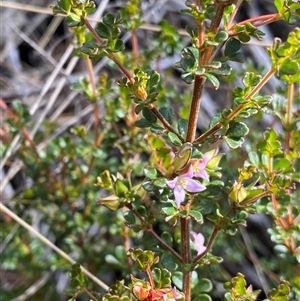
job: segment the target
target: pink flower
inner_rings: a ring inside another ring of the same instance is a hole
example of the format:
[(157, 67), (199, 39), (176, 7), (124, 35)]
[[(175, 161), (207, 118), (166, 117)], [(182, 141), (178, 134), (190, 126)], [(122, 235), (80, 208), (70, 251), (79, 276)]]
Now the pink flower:
[(193, 236), (194, 240), (194, 244), (195, 248), (198, 253), (197, 255), (199, 255), (206, 251), (206, 247), (204, 245), (205, 240), (204, 236), (200, 233), (197, 233), (193, 231), (191, 231), (191, 235)]
[(208, 162), (211, 158), (211, 156), (210, 155), (206, 155), (202, 157), (204, 158), (193, 160), (192, 161), (193, 175), (194, 177), (201, 178), (207, 181), (209, 181), (209, 176), (205, 169)]
[(174, 194), (177, 207), (179, 208), (181, 203), (184, 201), (186, 191), (193, 193), (195, 193), (200, 192), (206, 189), (206, 187), (197, 181), (192, 179), (193, 175), (193, 168), (190, 168), (187, 173), (180, 175), (172, 180), (166, 182), (169, 187), (169, 188), (173, 189)]
[(172, 289), (161, 289), (153, 291), (152, 290), (151, 296), (149, 300), (161, 301), (174, 301), (179, 300), (177, 299), (183, 300), (183, 294), (178, 292), (177, 291), (175, 287)]
[(179, 299), (183, 299), (183, 295), (181, 293), (177, 292), (176, 288), (174, 287), (172, 290), (163, 296), (163, 300), (166, 301), (175, 301)]

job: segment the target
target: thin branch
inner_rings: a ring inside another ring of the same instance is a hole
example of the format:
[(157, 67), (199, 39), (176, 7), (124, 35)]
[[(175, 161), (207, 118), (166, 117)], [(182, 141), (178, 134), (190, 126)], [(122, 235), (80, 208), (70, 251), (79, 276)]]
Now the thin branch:
[[(269, 80), (274, 74), (276, 70), (272, 68), (265, 75), (261, 80), (244, 98), (246, 100), (250, 100)], [(200, 143), (206, 138), (220, 130), (223, 126), (221, 122), (218, 122), (218, 123), (206, 132), (197, 138), (193, 141), (193, 144), (198, 144)], [(248, 103), (244, 104), (245, 103), (238, 105), (227, 117), (228, 121), (230, 121), (234, 119), (240, 112), (244, 110)]]
[(249, 205), (266, 196), (270, 195), (271, 193), (270, 191), (266, 191), (256, 196), (245, 201), (242, 201), (241, 204), (242, 206)]
[[(257, 16), (243, 21), (238, 23), (234, 25), (229, 29), (230, 31), (233, 30), (236, 25), (244, 25), (248, 23), (254, 24), (253, 25), (258, 27), (259, 26), (266, 25), (272, 22), (274, 22), (278, 20), (280, 16), (279, 14), (269, 14), (267, 15)], [(256, 23), (257, 22), (259, 23)]]
[(210, 251), (215, 240), (217, 236), (217, 235), (221, 229), (220, 230), (219, 226), (215, 225), (214, 229), (211, 235), (207, 245), (206, 248), (206, 250), (202, 253), (195, 257), (192, 261), (194, 263), (198, 262), (198, 261), (206, 255)]
[[(186, 139), (186, 142), (190, 142), (193, 143), (195, 139), (197, 126), (197, 122), (199, 114), (200, 109), (201, 101), (205, 80), (204, 76), (195, 75), (195, 78), (192, 99), (188, 121), (188, 127)], [(216, 3), (216, 14), (210, 25), (209, 32), (217, 33), (219, 27), (222, 20), (224, 10), (226, 6), (224, 3)], [(210, 60), (212, 54), (213, 46), (207, 46), (203, 52), (199, 52), (199, 66), (207, 64)], [(199, 28), (201, 29), (200, 23)]]
[[(131, 74), (119, 60), (116, 56), (116, 55), (112, 53), (108, 56), (112, 61), (116, 62), (115, 63), (124, 74), (130, 81), (130, 82), (134, 83), (135, 81)], [(94, 37), (100, 45), (103, 44), (103, 40), (102, 39), (98, 34), (93, 27), (85, 17), (84, 22), (85, 24)]]
[[(159, 241), (159, 243), (171, 253), (181, 262), (182, 262), (182, 257), (171, 247), (164, 241), (159, 237), (153, 229), (152, 226), (150, 228), (147, 224), (146, 226), (148, 226), (145, 230), (148, 232)], [(140, 220), (143, 225), (145, 225), (145, 221), (143, 217), (135, 210), (131, 204), (127, 204), (127, 206), (126, 207), (132, 211), (136, 217)]]
[(185, 267), (186, 264), (190, 264), (192, 261), (191, 257), (190, 238), (190, 218), (188, 217), (183, 217), (179, 219), (181, 220), (181, 222), (180, 226), (181, 230), (181, 238), (182, 254), (182, 258), (183, 284), (183, 291), (185, 295), (185, 299), (186, 301), (190, 301), (191, 300), (192, 278), (192, 274), (191, 270), (186, 270)]
[(154, 106), (149, 107), (149, 108), (156, 116), (159, 119), (166, 129), (167, 129), (171, 132), (175, 134), (181, 141), (182, 142), (186, 141), (185, 140), (168, 122)]
[(152, 228), (148, 229), (146, 229), (147, 231), (148, 232), (159, 241), (160, 244), (171, 253), (181, 262), (182, 262), (182, 257), (171, 247), (162, 240)]
[(98, 301), (98, 298), (97, 298), (85, 288), (84, 287), (84, 291), (88, 296), (91, 300)]
[(196, 75), (195, 77), (193, 93), (188, 122), (188, 128), (187, 133), (186, 142), (193, 142), (196, 136), (197, 124), (200, 108), (201, 102), (201, 98), (203, 90), (205, 79), (203, 76)]
[[(294, 94), (294, 85), (293, 83), (289, 83), (287, 89), (287, 106), (286, 119), (285, 126), (287, 129), (290, 125), (292, 121), (292, 113)], [(290, 131), (286, 131), (285, 140), (285, 147), (287, 153), (290, 149), (290, 143), (291, 133)]]
[(231, 27), (231, 23), (232, 23), (240, 7), (244, 0), (238, 0), (236, 4), (235, 5), (234, 11), (233, 12), (230, 17), (228, 24), (227, 28), (228, 27), (229, 28)]

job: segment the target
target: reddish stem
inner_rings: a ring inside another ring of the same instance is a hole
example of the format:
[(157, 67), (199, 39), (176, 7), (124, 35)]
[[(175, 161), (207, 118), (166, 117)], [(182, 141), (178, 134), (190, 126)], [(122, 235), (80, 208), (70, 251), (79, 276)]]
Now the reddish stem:
[[(278, 14), (269, 14), (267, 15), (257, 16), (240, 22), (232, 26), (229, 30), (234, 30), (234, 27), (238, 25), (244, 25), (248, 23), (250, 23), (255, 26), (260, 26), (268, 24), (272, 22), (273, 22), (277, 21), (280, 17), (280, 15)], [(257, 24), (256, 23), (256, 22), (262, 22)], [(266, 23), (267, 22), (269, 23)]]

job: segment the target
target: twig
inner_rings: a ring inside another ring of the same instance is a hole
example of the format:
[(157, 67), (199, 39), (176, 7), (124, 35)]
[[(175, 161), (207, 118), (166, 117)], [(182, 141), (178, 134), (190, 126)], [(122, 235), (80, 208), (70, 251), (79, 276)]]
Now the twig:
[(211, 235), (207, 245), (205, 251), (197, 256), (191, 261), (194, 263), (195, 263), (201, 259), (203, 257), (210, 251), (215, 240), (220, 230), (219, 226), (216, 225)]
[[(188, 121), (188, 127), (186, 141), (187, 142), (193, 143), (195, 139), (197, 126), (197, 122), (200, 110), (201, 100), (202, 95), (205, 81), (205, 77), (197, 75), (195, 77), (192, 99)], [(216, 33), (220, 25), (223, 16), (223, 12), (226, 6), (224, 3), (218, 2), (216, 5), (216, 14), (210, 25), (209, 32)], [(199, 50), (199, 66), (205, 65), (210, 61), (212, 53), (213, 46), (207, 46), (202, 53)], [(199, 24), (199, 29), (202, 24)]]
[(236, 4), (235, 3), (235, 7), (233, 13), (232, 13), (228, 22), (228, 26), (226, 27), (230, 28), (231, 27), (231, 23), (232, 23), (240, 7), (244, 0), (238, 0)]
[[(276, 71), (272, 67), (265, 75), (261, 80), (244, 98), (246, 100), (250, 100), (270, 79), (274, 74)], [(216, 125), (200, 136), (194, 140), (193, 144), (197, 144), (201, 143), (204, 139), (215, 133), (223, 127), (223, 126), (219, 121)], [(239, 104), (227, 117), (228, 121), (229, 121), (236, 117), (239, 113), (245, 109), (245, 104)]]
[(152, 111), (161, 122), (164, 126), (167, 129), (171, 132), (175, 134), (181, 141), (182, 142), (186, 141), (185, 140), (168, 122), (160, 113), (154, 106), (151, 106), (149, 109)]
[(91, 293), (85, 288), (84, 287), (84, 291), (88, 296), (91, 300), (98, 301), (98, 299)]
[[(153, 229), (153, 228), (148, 226), (145, 230), (148, 232), (159, 241), (159, 243), (175, 256), (181, 263), (182, 261), (182, 257), (171, 247), (162, 240), (156, 233)], [(144, 219), (135, 209), (131, 204), (127, 204), (127, 206), (126, 207), (131, 210), (134, 214), (141, 222), (141, 223), (145, 225), (145, 223)]]
[(183, 217), (180, 219), (181, 223), (180, 225), (181, 231), (181, 236), (182, 256), (182, 260), (183, 282), (183, 291), (185, 295), (185, 299), (186, 301), (190, 301), (191, 300), (192, 278), (192, 271), (185, 268), (185, 265), (190, 264), (192, 261), (191, 257), (190, 238), (190, 218), (188, 217)]

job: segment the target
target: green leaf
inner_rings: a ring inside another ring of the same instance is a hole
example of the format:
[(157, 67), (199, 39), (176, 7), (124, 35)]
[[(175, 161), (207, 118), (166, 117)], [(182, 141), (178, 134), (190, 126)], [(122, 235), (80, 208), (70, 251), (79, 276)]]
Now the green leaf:
[(226, 31), (221, 31), (216, 35), (215, 40), (216, 42), (221, 43), (227, 40), (229, 35), (228, 34)]
[(68, 14), (69, 13), (57, 6), (51, 6), (49, 7), (53, 9), (53, 14), (54, 16), (58, 15), (67, 16)]
[(227, 144), (231, 149), (235, 149), (241, 147), (244, 142), (244, 138), (231, 138), (224, 136), (223, 138)]
[(172, 132), (168, 132), (168, 136), (172, 144), (176, 146), (181, 146), (182, 144), (181, 140), (179, 139), (177, 135)]
[(115, 25), (114, 24), (114, 16), (111, 14), (110, 13), (106, 14), (103, 18), (103, 23), (109, 26)]
[(181, 76), (181, 77), (187, 84), (191, 84), (194, 80), (194, 73), (188, 72), (183, 72)]
[(197, 284), (197, 290), (203, 292), (209, 292), (211, 291), (213, 286), (212, 285), (211, 281), (210, 280), (206, 278), (203, 278), (199, 280)]
[(146, 128), (151, 126), (152, 125), (147, 119), (143, 118), (142, 118), (139, 120), (135, 121), (135, 126), (142, 128)]
[(99, 23), (97, 27), (96, 26), (96, 31), (98, 35), (102, 38), (106, 39), (110, 39), (111, 36), (110, 31), (108, 27), (108, 26), (103, 23)]
[(71, 279), (70, 283), (70, 287), (74, 289), (76, 288), (80, 288), (81, 284), (79, 280), (75, 278)]
[(170, 288), (171, 282), (171, 274), (168, 270), (164, 268), (164, 269), (155, 268), (152, 270), (153, 278), (155, 283), (155, 287), (158, 289), (159, 288)]
[(143, 103), (139, 104), (135, 107), (135, 113), (138, 114), (143, 110), (144, 107), (145, 109), (145, 104)]
[(285, 173), (290, 173), (294, 172), (294, 170), (292, 166), (292, 164), (288, 159), (284, 158), (280, 158), (274, 162), (273, 169), (275, 172), (283, 174), (281, 173), (287, 174)]
[(226, 56), (230, 58), (236, 54), (240, 49), (241, 47), (241, 42), (238, 40), (234, 38), (230, 38), (226, 44), (224, 53), (225, 55)]
[(181, 66), (183, 70), (188, 71), (196, 71), (196, 70), (198, 66), (198, 57), (199, 51), (197, 48), (193, 47), (187, 47), (183, 49), (181, 55), (180, 66)]
[(182, 277), (182, 273), (178, 271), (175, 271), (172, 276), (172, 280), (175, 286), (180, 290), (182, 290), (183, 286)]
[(174, 113), (172, 108), (164, 107), (163, 107), (159, 108), (159, 110), (160, 114), (164, 117), (169, 124), (172, 124), (173, 120)]
[(176, 260), (174, 256), (168, 253), (164, 253), (161, 257), (161, 262), (166, 269), (173, 271), (177, 269), (178, 267), (178, 263), (177, 265)]
[(251, 189), (253, 190), (249, 190), (247, 191), (247, 195), (246, 197), (241, 204), (243, 204), (243, 202), (246, 202), (251, 199), (256, 197), (264, 192), (264, 189)]
[(69, 0), (57, 0), (58, 7), (62, 9), (62, 10), (68, 14), (69, 13), (71, 9), (71, 5)]
[(152, 180), (155, 180), (157, 177), (157, 170), (155, 168), (151, 167), (147, 167), (144, 169), (144, 173), (146, 177)]
[(143, 107), (142, 113), (146, 120), (150, 122), (151, 124), (156, 123), (157, 119), (156, 115), (149, 109), (146, 106), (144, 109)]
[(246, 72), (243, 78), (243, 80), (242, 80), (245, 87), (251, 87), (255, 86), (260, 82), (261, 78), (261, 76), (260, 75), (256, 75), (252, 72)]
[(230, 75), (232, 70), (231, 66), (227, 65), (229, 64), (223, 63), (221, 67), (215, 70), (211, 70), (210, 73), (216, 75), (221, 75), (226, 76)]
[(286, 61), (288, 62), (284, 62), (280, 67), (279, 72), (282, 74), (290, 75), (294, 75), (298, 72), (299, 72), (300, 67), (298, 63), (295, 61)]
[(211, 297), (209, 295), (205, 294), (202, 294), (198, 295), (196, 299), (193, 299), (193, 301), (201, 301), (199, 300), (204, 301), (212, 301)]
[(207, 78), (210, 81), (216, 91), (218, 89), (220, 84), (218, 79), (217, 78), (217, 77), (210, 73), (206, 73), (202, 75)]
[(188, 212), (189, 214), (197, 223), (202, 224), (203, 224), (203, 217), (200, 211), (195, 210), (191, 210)]
[(150, 87), (154, 87), (158, 85), (160, 81), (160, 74), (158, 72), (151, 70), (150, 74), (150, 78), (148, 80), (147, 85)]
[(274, 0), (274, 4), (277, 9), (277, 10), (279, 13), (283, 12), (284, 4), (284, 0)]
[(179, 118), (177, 128), (178, 128), (178, 132), (181, 136), (185, 137), (187, 132), (188, 125), (188, 121), (182, 118)]
[(127, 212), (126, 210), (123, 214), (124, 218), (128, 224), (133, 225), (134, 225), (136, 221), (135, 216), (132, 211), (127, 210)]
[(226, 136), (232, 138), (239, 138), (243, 137), (248, 134), (249, 130), (249, 129), (246, 124), (245, 124), (242, 122), (233, 122), (235, 123), (230, 123), (229, 128), (226, 133)]
[(173, 242), (173, 237), (170, 233), (165, 231), (165, 232), (162, 233), (161, 238), (170, 246), (172, 246)]
[(113, 52), (120, 52), (124, 50), (125, 48), (125, 46), (122, 40), (118, 39), (115, 41), (114, 48), (110, 50)]
[(149, 192), (153, 191), (154, 189), (155, 191), (155, 187), (152, 183), (152, 181), (147, 181), (142, 184), (143, 189), (144, 189)]
[(177, 211), (173, 206), (172, 207), (170, 203), (166, 203), (168, 204), (164, 204), (162, 208), (163, 213), (168, 216), (172, 216), (176, 214), (177, 212)]
[(153, 185), (157, 187), (164, 188), (166, 185), (166, 179), (161, 177), (159, 178), (157, 178), (153, 183)]
[(81, 21), (81, 20), (80, 16), (77, 15), (73, 13), (69, 13), (69, 14), (66, 19), (68, 26), (73, 27), (80, 25)]
[(113, 265), (121, 266), (119, 265), (121, 265), (118, 259), (114, 256), (110, 254), (109, 254), (105, 256), (105, 260), (108, 264)]
[(121, 262), (125, 262), (126, 260), (127, 255), (126, 254), (126, 250), (124, 246), (120, 245), (118, 246), (116, 246), (115, 251), (116, 258)]
[(289, 284), (287, 281), (283, 281), (278, 287), (278, 288), (273, 289), (269, 292), (268, 296), (270, 300), (271, 301), (287, 301), (291, 299), (289, 299), (290, 289)]
[(152, 125), (150, 128), (151, 132), (159, 134), (162, 134), (164, 131), (164, 127), (160, 126), (156, 124)]

